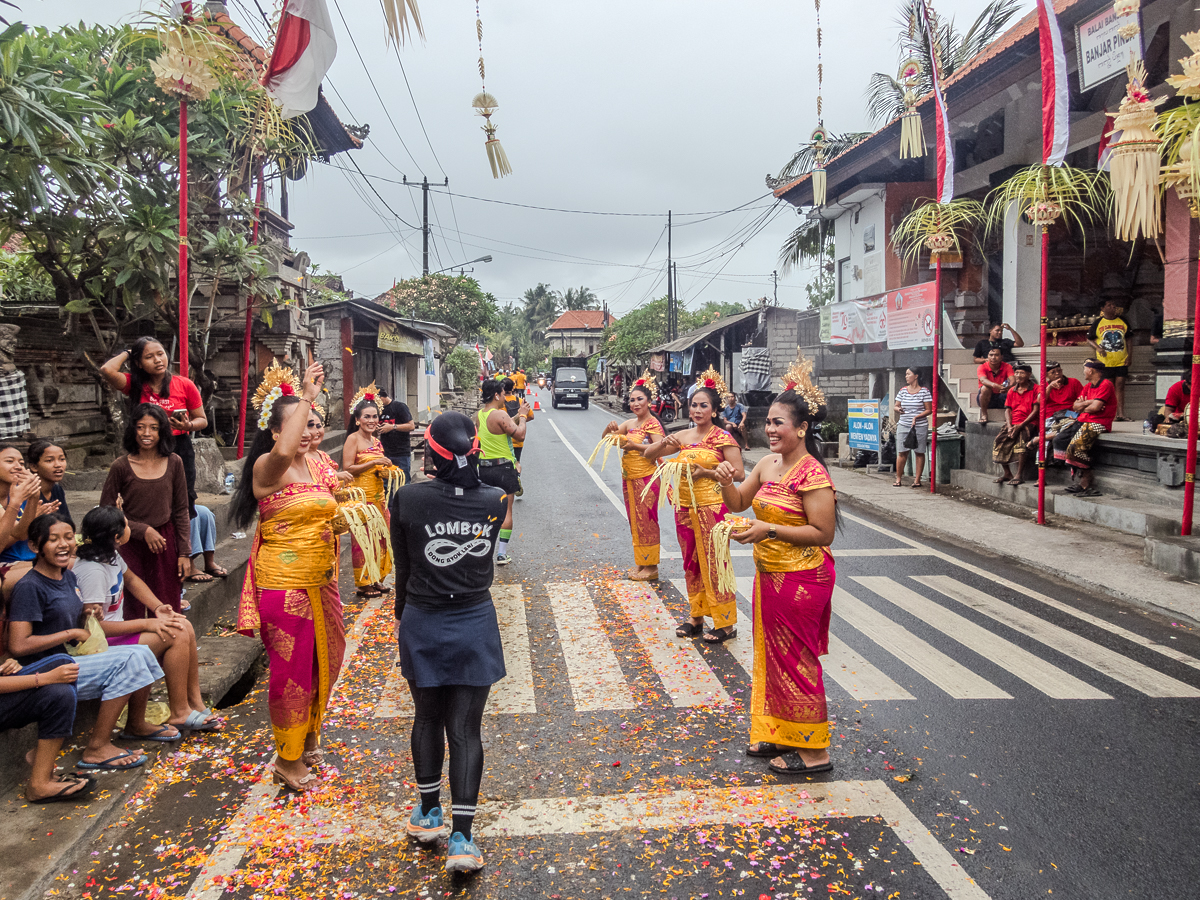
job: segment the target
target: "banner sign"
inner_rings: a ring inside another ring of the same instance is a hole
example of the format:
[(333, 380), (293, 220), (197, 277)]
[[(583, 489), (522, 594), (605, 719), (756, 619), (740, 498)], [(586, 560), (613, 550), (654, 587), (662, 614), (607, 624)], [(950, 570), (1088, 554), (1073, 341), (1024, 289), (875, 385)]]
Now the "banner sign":
[(424, 356), (425, 349), (423, 340), (409, 335), (401, 330), (394, 322), (380, 321), (378, 330), (377, 343), (378, 349)]
[(881, 400), (854, 400), (847, 400), (848, 408), (848, 445), (852, 449), (880, 452), (880, 443), (879, 411)]
[(931, 281), (887, 293), (887, 321), (886, 326), (888, 350), (924, 348), (933, 346), (934, 318), (936, 311), (936, 282)]
[(435, 361), (435, 350), (433, 338), (425, 338), (423, 342), (424, 368), (425, 375), (432, 376), (436, 374)]
[(828, 342), (837, 345), (867, 344), (887, 341), (886, 314), (886, 294), (877, 296), (832, 304), (828, 307), (830, 311), (830, 325)]
[(655, 354), (651, 356), (649, 366), (651, 371), (658, 372), (664, 372), (665, 367), (663, 354)]
[(1111, 4), (1091, 18), (1076, 25), (1076, 45), (1078, 57), (1078, 70), (1081, 92), (1089, 90), (1093, 87), (1116, 76), (1125, 74), (1125, 67), (1130, 61), (1130, 54), (1136, 61), (1143, 58), (1141, 32), (1128, 39), (1119, 36), (1118, 31), (1121, 18), (1116, 15)]

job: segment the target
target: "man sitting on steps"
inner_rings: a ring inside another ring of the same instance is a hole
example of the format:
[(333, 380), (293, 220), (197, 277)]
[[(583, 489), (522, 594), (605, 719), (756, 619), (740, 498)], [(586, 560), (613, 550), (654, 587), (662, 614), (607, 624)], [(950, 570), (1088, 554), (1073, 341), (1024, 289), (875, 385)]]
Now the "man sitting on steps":
[[(1018, 364), (1015, 370), (1013, 387), (1008, 391), (1004, 410), (1005, 422), (993, 445), (993, 460), (1001, 466), (1002, 474), (993, 480), (995, 484), (1006, 483), (1013, 486), (1023, 485), (1029, 458), (1035, 454), (1027, 452), (1028, 443), (1036, 434), (1040, 398), (1036, 383), (1032, 378), (1032, 368), (1025, 364)], [(1014, 454), (1017, 458), (1017, 473), (1014, 477), (1010, 467)], [(1033, 446), (1037, 447), (1037, 440), (1032, 440)]]
[(987, 409), (1003, 409), (1006, 397), (1006, 393), (1013, 381), (1014, 369), (1009, 363), (1003, 362), (1001, 348), (994, 347), (988, 352), (987, 361), (978, 367), (977, 376), (980, 385), (977, 395), (977, 400), (980, 410), (979, 423), (987, 423)]
[(1086, 382), (1072, 409), (1079, 414), (1075, 421), (1060, 429), (1053, 442), (1055, 459), (1064, 461), (1079, 473), (1079, 483), (1066, 488), (1065, 492), (1087, 497), (1100, 495), (1093, 485), (1093, 467), (1092, 450), (1099, 435), (1111, 429), (1117, 407), (1116, 393), (1112, 382), (1105, 379), (1105, 366), (1096, 360), (1090, 359), (1084, 363)]

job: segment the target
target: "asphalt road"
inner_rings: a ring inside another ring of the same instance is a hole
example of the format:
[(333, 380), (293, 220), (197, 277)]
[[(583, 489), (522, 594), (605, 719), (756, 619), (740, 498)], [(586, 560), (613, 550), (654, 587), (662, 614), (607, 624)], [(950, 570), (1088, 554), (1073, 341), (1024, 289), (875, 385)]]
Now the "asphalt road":
[(763, 761), (745, 758), (751, 659), (749, 604), (752, 559), (736, 555), (742, 636), (719, 648), (673, 638), (674, 623), (686, 612), (676, 540), (665, 528), (661, 586), (649, 591), (618, 579), (631, 562), (627, 526), (618, 508), (619, 464), (615, 453), (603, 474), (584, 467), (609, 414), (594, 408), (546, 410), (531, 424), (509, 568), (498, 571), (496, 595), (510, 676), (494, 689), (484, 723), (486, 767), (476, 834), (488, 866), (476, 876), (451, 878), (442, 871), (443, 853), (408, 843), (402, 829), (415, 796), (408, 745), (407, 695), (394, 664), (390, 609), (365, 608), (342, 579), (353, 640), (325, 734), (334, 767), (309, 798), (280, 797), (261, 777), (271, 758), (262, 685), (234, 708), (229, 730), (217, 737), (194, 737), (158, 763), (152, 783), (86, 859), (64, 871), (55, 888), (67, 897), (416, 897), (682, 898), (830, 896), (991, 900), (1195, 896), (1200, 870), (1196, 852), (1199, 769), (1200, 640), (1186, 628), (1031, 575), (1010, 564), (918, 537), (848, 508), (834, 548), (838, 572), (831, 654), (823, 660), (834, 728), (833, 775), (811, 780), (772, 775)]

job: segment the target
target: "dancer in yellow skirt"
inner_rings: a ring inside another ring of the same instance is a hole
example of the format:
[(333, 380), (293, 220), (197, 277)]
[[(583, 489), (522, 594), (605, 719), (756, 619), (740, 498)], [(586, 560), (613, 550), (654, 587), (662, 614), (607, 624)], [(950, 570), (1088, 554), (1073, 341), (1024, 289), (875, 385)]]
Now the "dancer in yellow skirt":
[[(642, 454), (649, 440), (665, 437), (665, 432), (660, 422), (649, 410), (656, 390), (653, 380), (647, 371), (629, 390), (629, 406), (635, 417), (619, 424), (611, 420), (604, 429), (604, 435), (617, 434), (623, 454), (621, 459), (623, 492), (632, 538), (635, 566), (625, 576), (633, 581), (657, 581), (660, 550), (660, 535), (658, 513), (661, 486), (654, 478), (657, 465)], [(649, 484), (649, 493), (642, 499)]]
[[(345, 471), (355, 477), (349, 487), (362, 489), (366, 501), (378, 509), (386, 521), (391, 521), (387, 509), (386, 484), (377, 469), (391, 465), (377, 436), (379, 425), (379, 408), (375, 385), (373, 383), (357, 392), (351, 403), (353, 429), (343, 446), (342, 463)], [(386, 534), (383, 534), (379, 549), (379, 581), (368, 580), (366, 556), (352, 534), (352, 562), (357, 593), (361, 597), (370, 599), (389, 593), (391, 589), (382, 584), (382, 579), (392, 572), (392, 558)]]
[(691, 399), (689, 414), (694, 427), (663, 438), (642, 451), (646, 459), (658, 459), (678, 451), (677, 460), (687, 464), (692, 485), (686, 475), (680, 479), (676, 496), (671, 499), (675, 506), (676, 530), (682, 552), (691, 614), (688, 621), (680, 624), (676, 632), (679, 637), (697, 637), (702, 634), (704, 617), (712, 617), (714, 627), (703, 637), (706, 643), (717, 644), (736, 637), (737, 610), (735, 592), (717, 587), (711, 530), (728, 513), (715, 477), (719, 463), (729, 462), (738, 481), (745, 477), (740, 447), (729, 433), (719, 426), (720, 399), (726, 388), (718, 373), (711, 369), (701, 375)]
[(756, 571), (753, 604), (754, 653), (749, 756), (771, 758), (770, 769), (781, 773), (812, 775), (831, 771), (829, 723), (820, 657), (828, 652), (831, 601), (836, 575), (830, 549), (837, 523), (835, 492), (815, 441), (815, 427), (827, 415), (823, 394), (807, 379), (811, 364), (806, 361), (789, 370), (788, 389), (775, 400), (768, 412), (766, 432), (773, 453), (760, 461), (742, 485), (735, 485), (736, 468), (725, 462), (716, 468), (724, 502), (734, 513), (753, 505), (756, 518), (747, 529), (732, 534), (733, 541), (753, 545)]

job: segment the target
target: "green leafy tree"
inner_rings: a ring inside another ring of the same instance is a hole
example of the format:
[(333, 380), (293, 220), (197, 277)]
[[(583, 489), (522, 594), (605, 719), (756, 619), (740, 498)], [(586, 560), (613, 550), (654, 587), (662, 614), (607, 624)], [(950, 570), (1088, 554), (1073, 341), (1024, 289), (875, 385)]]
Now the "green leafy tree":
[[(639, 364), (651, 348), (664, 342), (667, 335), (667, 322), (668, 300), (664, 297), (624, 314), (618, 321), (606, 329), (604, 343), (604, 355), (614, 364)], [(686, 311), (681, 311), (681, 328)]]
[(393, 288), (376, 298), (376, 302), (388, 307), (403, 315), (423, 320), (443, 323), (457, 331), (462, 342), (472, 341), (499, 324), (498, 306), (494, 297), (483, 291), (474, 277), (433, 274), (399, 281)]
[(811, 280), (805, 285), (809, 308), (816, 308), (832, 302), (834, 295), (834, 275), (835, 267), (833, 234), (824, 218), (820, 218), (816, 222), (798, 227), (785, 241), (780, 254), (781, 269), (785, 272), (806, 263), (814, 267)]
[(481, 373), (481, 368), (478, 355), (473, 348), (460, 345), (454, 348), (446, 357), (443, 366), (444, 370), (453, 375), (455, 388), (462, 390), (470, 389), (476, 385)]
[(526, 290), (523, 296), (525, 322), (531, 334), (536, 341), (545, 341), (547, 331), (560, 314), (561, 308), (561, 297), (546, 284), (539, 283), (536, 287)]

